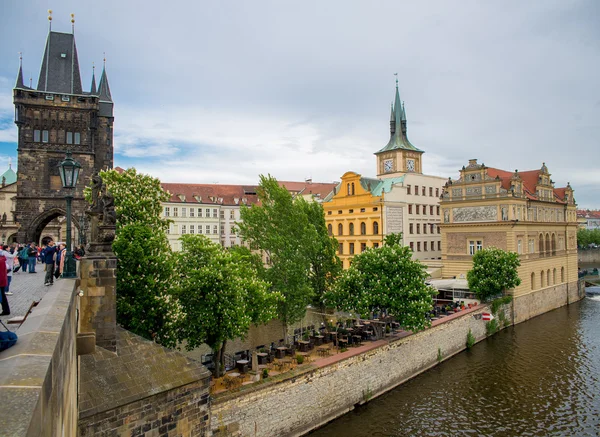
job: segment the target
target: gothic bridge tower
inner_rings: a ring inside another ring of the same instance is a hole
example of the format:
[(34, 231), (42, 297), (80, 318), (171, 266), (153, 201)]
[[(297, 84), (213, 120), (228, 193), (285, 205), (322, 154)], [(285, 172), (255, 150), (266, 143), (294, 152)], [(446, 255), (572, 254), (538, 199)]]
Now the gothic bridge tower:
[(55, 218), (65, 215), (66, 204), (65, 199), (66, 192), (62, 187), (58, 165), (65, 157), (67, 150), (71, 151), (74, 157), (82, 166), (73, 201), (73, 225), (78, 228), (77, 218), (88, 205), (83, 197), (83, 188), (88, 185), (93, 172), (113, 167), (113, 105), (105, 67), (102, 73), (98, 88), (93, 73), (90, 92), (83, 91), (74, 34), (54, 32), (50, 28), (42, 61), (37, 88), (28, 87), (24, 84), (21, 64), (13, 92), (15, 109), (15, 122), (18, 128), (18, 170), (15, 221), (19, 222), (18, 242), (40, 242), (41, 231)]

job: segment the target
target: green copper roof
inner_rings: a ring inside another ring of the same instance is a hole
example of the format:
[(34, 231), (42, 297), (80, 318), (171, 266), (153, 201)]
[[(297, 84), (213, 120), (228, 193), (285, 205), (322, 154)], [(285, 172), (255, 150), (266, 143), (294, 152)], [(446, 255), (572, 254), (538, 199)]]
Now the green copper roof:
[(11, 164), (9, 164), (9, 168), (0, 176), (0, 182), (4, 177), (5, 179), (5, 185), (7, 185), (12, 184), (17, 182), (17, 176), (15, 172), (12, 168)]
[(401, 101), (399, 94), (398, 86), (396, 83), (396, 92), (395, 99), (392, 111), (393, 115), (391, 121), (395, 122), (396, 124), (394, 132), (386, 146), (376, 152), (376, 154), (388, 151), (401, 149), (420, 152), (424, 152), (411, 144), (402, 128), (402, 122), (406, 123), (406, 116), (403, 103)]
[(404, 181), (404, 175), (392, 178), (377, 179), (361, 177), (360, 181), (361, 185), (364, 189), (368, 191), (374, 196), (380, 196), (384, 193), (390, 192), (394, 184), (401, 183)]

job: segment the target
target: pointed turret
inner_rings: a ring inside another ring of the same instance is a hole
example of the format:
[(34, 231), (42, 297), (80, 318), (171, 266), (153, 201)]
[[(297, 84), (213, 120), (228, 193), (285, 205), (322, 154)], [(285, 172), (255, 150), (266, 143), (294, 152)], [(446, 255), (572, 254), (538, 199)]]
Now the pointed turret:
[(396, 132), (400, 132), (401, 131), (400, 126), (402, 119), (402, 103), (400, 99), (399, 92), (398, 84), (398, 80), (396, 78), (396, 86), (395, 97), (394, 106), (395, 112), (396, 128)]
[(113, 103), (109, 86), (106, 72), (106, 68), (104, 67), (99, 84), (98, 91), (100, 109), (99, 114), (100, 116), (111, 117), (113, 116)]
[(407, 132), (407, 124), (406, 113), (405, 109), (404, 102), (402, 102), (402, 116), (401, 125), (404, 136), (406, 136)]
[(38, 82), (37, 90), (41, 91), (64, 94), (83, 94), (75, 38), (73, 34), (69, 34), (50, 31), (48, 35)]
[(24, 85), (22, 67), (21, 62), (20, 64), (19, 69), (16, 81), (15, 88), (19, 88), (21, 89), (26, 88)]
[(392, 102), (391, 107), (390, 126), (390, 135), (393, 136), (395, 132), (396, 124), (394, 110), (394, 106)]
[(97, 90), (95, 76), (95, 67), (93, 66), (92, 82), (91, 85), (90, 94), (95, 95), (97, 95)]

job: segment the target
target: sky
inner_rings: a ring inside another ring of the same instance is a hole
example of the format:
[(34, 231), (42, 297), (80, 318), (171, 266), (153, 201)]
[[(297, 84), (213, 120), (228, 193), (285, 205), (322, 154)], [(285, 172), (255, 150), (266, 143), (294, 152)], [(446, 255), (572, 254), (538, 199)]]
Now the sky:
[(306, 0), (299, 2), (280, 0), (227, 1), (183, 0), (156, 3), (140, 0), (85, 2), (78, 0), (1, 0), (0, 9), (0, 169), (17, 160), (12, 94), (21, 53), (26, 84), (31, 76), (36, 87), (48, 28), (47, 9), (53, 9), (53, 31), (71, 32), (70, 13), (75, 13), (75, 34), (84, 89), (89, 90), (94, 62), (98, 81), (104, 58), (115, 107), (114, 166), (135, 167), (166, 182), (256, 184), (259, 174), (270, 174), (281, 180), (338, 181), (347, 170), (371, 177), (376, 175), (375, 153), (389, 141), (389, 114), (397, 76), (408, 119), (408, 136), (413, 144), (424, 151), (423, 173), (456, 178), (461, 167), (474, 157), (488, 166), (513, 171), (539, 169), (545, 161), (558, 188), (570, 181), (580, 208), (600, 209), (600, 143), (600, 1), (592, 0), (501, 1), (444, 0), (410, 1)]

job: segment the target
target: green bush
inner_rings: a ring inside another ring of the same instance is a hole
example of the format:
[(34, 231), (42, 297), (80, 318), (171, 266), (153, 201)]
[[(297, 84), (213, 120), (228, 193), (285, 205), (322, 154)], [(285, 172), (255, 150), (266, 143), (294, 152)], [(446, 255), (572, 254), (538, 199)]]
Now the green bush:
[(486, 323), (486, 332), (487, 336), (490, 336), (494, 334), (498, 331), (498, 327), (499, 328), (497, 319), (494, 319)]
[(303, 364), (304, 360), (304, 356), (303, 356), (299, 354), (297, 354), (296, 357), (297, 364), (299, 365)]
[(269, 377), (268, 369), (264, 368), (266, 369), (263, 369), (262, 374), (262, 378), (265, 379)]
[(496, 299), (491, 303), (490, 307), (492, 314), (496, 315), (497, 312), (500, 307), (500, 306), (511, 303), (513, 298), (511, 295), (509, 295)]
[(467, 349), (471, 349), (475, 343), (476, 341), (475, 337), (472, 333), (471, 329), (469, 329), (467, 336), (466, 345)]
[(438, 363), (441, 363), (443, 359), (443, 358), (442, 354), (441, 349), (442, 348), (438, 347), (438, 352), (437, 359)]

